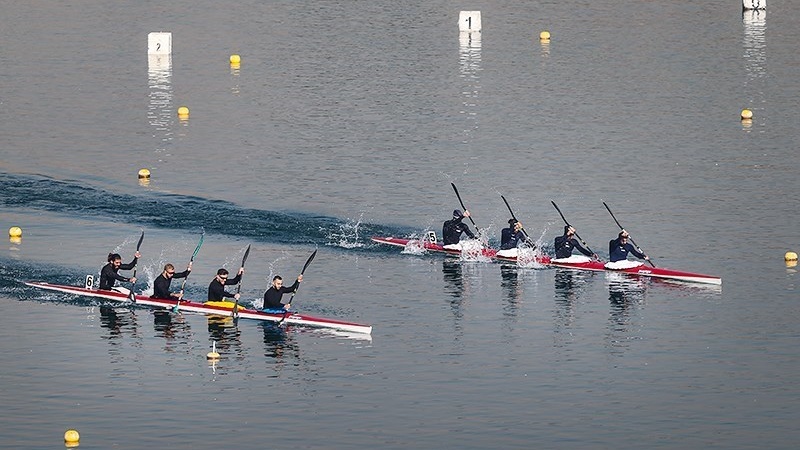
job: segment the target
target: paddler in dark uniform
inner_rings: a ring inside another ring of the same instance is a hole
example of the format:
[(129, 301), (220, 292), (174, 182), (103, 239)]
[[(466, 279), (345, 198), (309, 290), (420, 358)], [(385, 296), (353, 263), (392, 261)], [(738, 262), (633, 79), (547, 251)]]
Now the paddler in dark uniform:
[(265, 293), (263, 308), (265, 310), (288, 310), (290, 306), (289, 304), (282, 304), (282, 294), (294, 292), (299, 286), (299, 283), (302, 282), (303, 276), (301, 273), (297, 278), (294, 284), (288, 287), (281, 285), (283, 284), (282, 277), (276, 275), (273, 279), (271, 285)]
[(598, 255), (594, 254), (582, 246), (575, 238), (576, 230), (567, 224), (564, 228), (564, 234), (555, 238), (554, 245), (557, 259), (568, 258), (572, 255), (573, 249), (576, 249), (586, 256), (597, 259)]
[(627, 260), (628, 253), (631, 253), (638, 258), (649, 261), (649, 257), (640, 251), (632, 244), (628, 241), (629, 235), (627, 231), (623, 229), (620, 232), (617, 239), (609, 241), (609, 250), (610, 262), (615, 262), (625, 260)]
[(170, 291), (170, 287), (172, 279), (177, 278), (184, 278), (188, 276), (192, 269), (192, 262), (190, 261), (185, 272), (176, 273), (173, 265), (169, 263), (165, 265), (162, 273), (155, 279), (153, 287), (153, 293), (150, 298), (163, 299), (179, 300), (183, 297), (183, 292), (173, 295)]
[(134, 258), (129, 264), (121, 264), (121, 256), (116, 253), (109, 253), (107, 259), (108, 263), (101, 269), (100, 276), (99, 290), (110, 290), (113, 288), (116, 281), (135, 283), (137, 277), (124, 277), (117, 272), (120, 270), (130, 270), (134, 268), (140, 256), (139, 251), (136, 251)]
[(463, 218), (471, 216), (467, 209), (463, 213), (457, 209), (453, 211), (453, 219), (443, 222), (443, 230), (442, 234), (443, 238), (443, 244), (445, 248), (461, 249), (459, 245), (461, 234), (464, 233), (470, 238), (474, 240), (475, 236), (466, 224), (462, 222)]
[(512, 218), (508, 220), (509, 227), (501, 230), (501, 244), (500, 249), (504, 250), (516, 248), (520, 243), (529, 241), (528, 240), (525, 234), (522, 230), (523, 226), (518, 220)]
[(209, 285), (208, 290), (208, 301), (221, 301), (225, 298), (233, 298), (237, 300), (241, 297), (239, 293), (232, 293), (225, 291), (225, 285), (233, 285), (238, 284), (244, 271), (243, 267), (239, 269), (237, 276), (232, 279), (228, 279), (229, 271), (221, 267), (218, 271), (216, 275)]

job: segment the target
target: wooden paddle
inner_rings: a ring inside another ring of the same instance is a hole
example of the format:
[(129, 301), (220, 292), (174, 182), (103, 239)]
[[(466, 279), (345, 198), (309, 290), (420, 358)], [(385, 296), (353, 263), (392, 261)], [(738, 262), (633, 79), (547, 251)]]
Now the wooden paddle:
[[(288, 316), (290, 312), (288, 308), (290, 307), (294, 297), (299, 288), (299, 284), (298, 287), (293, 291), (289, 301), (286, 305), (286, 309), (282, 318), (278, 323), (278, 327), (283, 323)], [(305, 271), (312, 261), (317, 253), (316, 249), (309, 257), (304, 265), (300, 275), (303, 275)]]
[[(135, 283), (132, 283), (131, 286), (129, 298), (132, 303), (136, 303), (136, 300), (134, 291), (134, 287)], [(138, 241), (136, 248), (136, 252), (139, 252), (142, 243), (144, 238), (144, 231), (142, 231), (141, 235)], [(132, 277), (130, 278), (135, 278), (136, 276), (136, 265), (134, 265)], [(137, 262), (138, 264), (138, 259)]]
[[(191, 258), (190, 259), (190, 265), (198, 253), (203, 243), (204, 237), (204, 231), (201, 235), (199, 242), (195, 249)], [(180, 293), (183, 295), (186, 282), (189, 274), (183, 279), (180, 290)], [(181, 294), (181, 298), (179, 298), (172, 310), (173, 313), (177, 313), (178, 309), (182, 296)]]
[[(525, 230), (524, 227), (520, 226), (522, 227), (520, 228), (524, 235), (526, 239), (526, 243), (531, 246), (535, 249), (536, 245), (532, 242), (528, 234)], [(502, 198), (510, 213), (513, 219), (519, 222), (509, 204), (503, 195), (501, 195), (501, 199)], [(513, 226), (512, 228), (512, 234), (513, 232)]]
[[(554, 201), (551, 200), (551, 202), (562, 218), (562, 219), (568, 227), (572, 227), (574, 229), (568, 222), (558, 206), (556, 205)], [(580, 241), (583, 246), (593, 254), (596, 255), (596, 251), (595, 253), (588, 245), (579, 235), (576, 230), (575, 235)]]
[[(239, 300), (237, 297), (235, 300), (235, 304), (232, 310), (232, 315), (234, 322), (238, 321), (238, 310)], [(242, 261), (241, 266), (242, 270), (249, 255), (250, 250), (251, 246), (249, 244), (245, 252)], [(238, 294), (240, 294), (241, 288), (241, 277), (243, 277), (243, 272), (240, 277), (236, 292)]]
[[(603, 203), (605, 207), (608, 211), (620, 229), (620, 230), (624, 230), (624, 228), (617, 219), (607, 204), (603, 200)], [(641, 249), (629, 235), (628, 237), (632, 244), (638, 248), (638, 251), (644, 254), (643, 250)], [(656, 267), (652, 260), (648, 258), (647, 262), (648, 261), (652, 267)]]

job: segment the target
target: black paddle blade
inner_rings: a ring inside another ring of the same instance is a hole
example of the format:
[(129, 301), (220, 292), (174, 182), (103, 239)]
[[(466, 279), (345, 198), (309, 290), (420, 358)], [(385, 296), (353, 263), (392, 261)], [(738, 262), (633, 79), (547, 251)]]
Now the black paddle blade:
[[(251, 246), (249, 244), (244, 254), (241, 265), (241, 268), (244, 268), (246, 260), (248, 258)], [(241, 289), (241, 277), (240, 280), (237, 286), (237, 293), (240, 293)], [(237, 299), (236, 304), (234, 309), (235, 311), (238, 306), (238, 301)], [(234, 314), (234, 319), (238, 318), (238, 313)]]
[[(457, 197), (462, 208), (462, 211), (466, 211), (467, 209), (462, 200), (457, 188), (453, 182), (451, 182), (451, 185)], [(475, 222), (470, 215), (469, 219), (472, 224), (477, 228), (477, 226)]]
[(305, 271), (315, 257), (317, 253), (317, 252), (316, 248), (315, 250), (310, 256), (304, 265), (303, 270), (302, 268), (301, 274), (304, 274)]
[(248, 246), (245, 252), (242, 260), (241, 267), (244, 267), (250, 251), (251, 245), (248, 245)]
[(621, 230), (624, 229), (624, 228), (617, 219), (613, 213), (608, 205), (604, 201), (602, 202), (607, 211), (609, 212), (613, 219)]
[(516, 221), (516, 217), (514, 213), (506, 199), (502, 194), (501, 197), (510, 213), (513, 219), (514, 218)]
[(136, 251), (139, 251), (145, 235), (144, 231), (143, 230), (139, 239), (136, 247)]
[(560, 209), (556, 204), (555, 202), (551, 200), (552, 205), (553, 205), (560, 215), (567, 226), (571, 226), (563, 214)]

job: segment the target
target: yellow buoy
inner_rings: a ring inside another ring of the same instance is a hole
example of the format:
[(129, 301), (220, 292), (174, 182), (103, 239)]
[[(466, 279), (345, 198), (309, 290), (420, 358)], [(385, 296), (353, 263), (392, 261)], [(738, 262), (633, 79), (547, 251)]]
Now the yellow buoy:
[(798, 259), (798, 255), (796, 252), (792, 252), (790, 251), (785, 253), (785, 261), (797, 261)]
[(741, 113), (741, 119), (751, 119), (753, 118), (753, 114), (751, 110), (747, 109), (743, 109)]
[(549, 31), (542, 31), (539, 36), (540, 40), (547, 41), (549, 41), (551, 37), (551, 35)]
[(20, 237), (16, 237), (12, 236), (8, 238), (11, 244), (18, 245), (22, 243), (22, 238)]
[(220, 358), (220, 355), (216, 351), (215, 345), (216, 341), (212, 341), (212, 351), (208, 353), (207, 354), (207, 359), (211, 360), (215, 360)]
[(138, 177), (141, 178), (149, 178), (151, 175), (149, 169), (143, 168), (138, 171)]
[(189, 111), (188, 107), (182, 106), (180, 107), (179, 107), (177, 112), (179, 116), (189, 117)]
[(74, 429), (70, 429), (65, 431), (64, 438), (65, 443), (70, 444), (74, 444), (79, 442), (80, 437), (79, 433), (75, 430)]
[(230, 60), (229, 58), (231, 64), (240, 64), (241, 60), (240, 55), (236, 54), (234, 54), (230, 56)]
[(22, 230), (20, 227), (14, 226), (9, 229), (9, 237), (14, 237), (18, 238), (22, 236)]

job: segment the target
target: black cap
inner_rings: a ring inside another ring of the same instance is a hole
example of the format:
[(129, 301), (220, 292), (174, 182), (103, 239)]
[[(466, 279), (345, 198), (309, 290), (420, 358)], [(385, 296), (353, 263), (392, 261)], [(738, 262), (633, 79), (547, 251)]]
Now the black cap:
[(459, 218), (463, 217), (463, 213), (460, 210), (456, 209), (453, 212), (453, 218)]
[(510, 225), (514, 225), (514, 224), (518, 223), (518, 220), (513, 218), (512, 218), (508, 220), (508, 224)]

